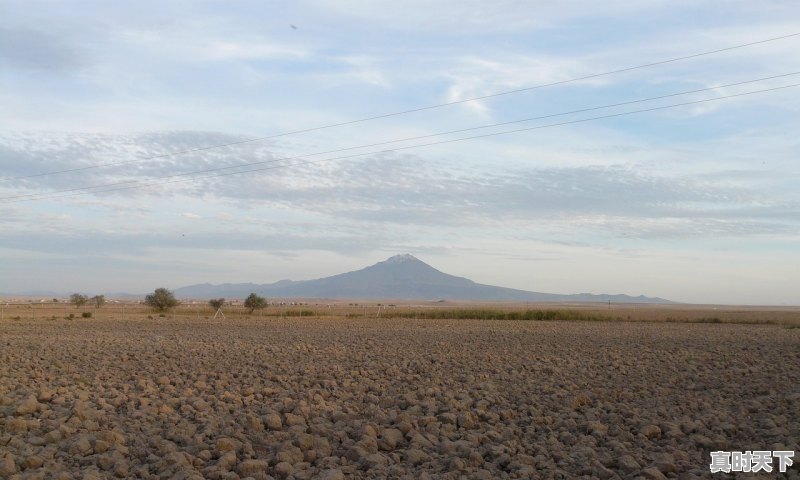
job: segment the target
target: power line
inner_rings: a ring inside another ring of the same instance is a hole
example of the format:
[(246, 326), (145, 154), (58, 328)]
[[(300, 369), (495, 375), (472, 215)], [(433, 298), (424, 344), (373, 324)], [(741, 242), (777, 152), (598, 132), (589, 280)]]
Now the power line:
[[(800, 86), (800, 82), (778, 87), (734, 94), (713, 98), (674, 104), (575, 120), (499, 132), (485, 134), (408, 146), (323, 159), (268, 166), (243, 171), (225, 172), (189, 178), (182, 178), (161, 182), (138, 182), (138, 184), (101, 190), (76, 192), (63, 195), (42, 194), (35, 198), (4, 197), (0, 199), (6, 203), (15, 203), (27, 201), (34, 201), (102, 193), (191, 181), (206, 178), (213, 178), (289, 167), (306, 165), (378, 154), (445, 144), (536, 130), (624, 116), (716, 101), (796, 87)], [(170, 178), (187, 174), (181, 174), (162, 178)], [(274, 160), (277, 161), (286, 161), (290, 158)], [(96, 186), (91, 188), (101, 188), (105, 186)], [(201, 172), (189, 172), (193, 174)]]
[[(234, 165), (198, 170), (152, 178), (154, 180), (160, 180), (197, 174), (279, 162), (348, 151), (422, 139), (495, 127), (526, 122), (615, 107), (707, 91), (791, 76), (800, 74), (800, 71), (784, 74), (711, 87), (629, 101), (534, 117), (480, 126), (386, 141), (369, 144), (365, 144), (283, 158), (244, 163)], [(92, 186), (71, 188), (54, 191), (49, 194), (63, 193), (126, 185), (140, 182), (137, 180), (126, 181)], [(37, 196), (42, 194), (32, 193), (0, 198), (0, 200), (8, 200), (12, 199)]]
[(342, 122), (286, 132), (278, 134), (195, 148), (119, 162), (115, 162), (33, 174), (7, 178), (9, 180), (15, 180), (82, 171), (96, 168), (117, 166), (165, 158), (214, 149), (223, 148), (272, 139), (296, 134), (305, 133), (344, 126), (434, 109), (513, 94), (607, 76), (631, 71), (710, 55), (800, 36), (800, 32), (785, 35), (719, 49), (634, 66), (558, 81), (505, 91), (459, 100), (378, 115)]

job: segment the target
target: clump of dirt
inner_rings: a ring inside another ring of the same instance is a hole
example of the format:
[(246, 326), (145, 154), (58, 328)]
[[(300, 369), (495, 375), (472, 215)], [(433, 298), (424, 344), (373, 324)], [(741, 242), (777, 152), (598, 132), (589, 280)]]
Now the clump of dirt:
[(199, 321), (142, 318), (130, 320), (19, 321), (0, 323), (0, 478), (49, 478), (324, 479), (365, 478), (707, 478), (710, 450), (798, 450), (800, 390), (800, 333), (780, 327), (737, 325), (350, 319), (294, 319)]

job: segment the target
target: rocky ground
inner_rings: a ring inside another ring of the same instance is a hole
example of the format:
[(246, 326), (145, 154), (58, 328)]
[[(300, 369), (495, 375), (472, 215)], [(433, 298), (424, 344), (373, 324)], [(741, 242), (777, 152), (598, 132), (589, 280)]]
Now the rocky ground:
[[(391, 478), (709, 478), (710, 450), (800, 450), (800, 330), (766, 325), (546, 322), (434, 321), (364, 319), (243, 319), (220, 322), (141, 318), (125, 321), (82, 320), (7, 320), (0, 324), (0, 478), (127, 478), (294, 479)], [(796, 457), (787, 478), (800, 478), (800, 457)]]

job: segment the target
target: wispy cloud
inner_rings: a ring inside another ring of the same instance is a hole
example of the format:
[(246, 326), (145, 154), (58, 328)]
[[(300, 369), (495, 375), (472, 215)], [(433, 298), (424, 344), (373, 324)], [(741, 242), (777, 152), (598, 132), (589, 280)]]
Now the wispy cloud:
[[(664, 172), (647, 174), (635, 165), (618, 165), (566, 167), (490, 168), (472, 166), (468, 169), (433, 163), (418, 155), (383, 155), (347, 161), (281, 168), (260, 173), (196, 179), (190, 182), (168, 183), (155, 190), (137, 188), (119, 191), (121, 195), (143, 198), (153, 195), (196, 195), (234, 202), (242, 208), (255, 205), (316, 213), (352, 221), (404, 225), (480, 225), (536, 220), (604, 230), (616, 235), (646, 238), (760, 234), (795, 231), (800, 208), (797, 201), (729, 182), (730, 174), (716, 178), (712, 172), (699, 177)], [(164, 132), (136, 137), (93, 136), (70, 141), (60, 138), (37, 142), (47, 146), (47, 156), (38, 157), (28, 141), (6, 144), (9, 157), (31, 155), (29, 164), (46, 157), (48, 163), (35, 169), (85, 167), (87, 158), (109, 158), (103, 152), (126, 152), (129, 142), (135, 143), (139, 154), (150, 155), (181, 150), (233, 139), (221, 134)], [(123, 182), (152, 182), (153, 177), (274, 158), (267, 144), (238, 149), (236, 158), (217, 152), (202, 152), (116, 167), (92, 169), (69, 174), (24, 179), (27, 189), (68, 187), (79, 178), (87, 185), (129, 185)], [(781, 175), (760, 173), (764, 182), (781, 182)]]
[[(351, 269), (401, 251), (417, 252), (442, 269), (487, 282), (546, 291), (613, 290), (661, 296), (739, 301), (750, 277), (767, 279), (759, 298), (789, 302), (797, 295), (788, 285), (798, 284), (796, 243), (800, 235), (800, 195), (797, 190), (798, 112), (796, 92), (784, 91), (709, 104), (388, 153), (361, 147), (364, 156), (285, 167), (279, 159), (720, 85), (792, 71), (800, 37), (528, 92), (239, 145), (176, 155), (172, 153), (315, 127), (559, 81), (799, 32), (792, 0), (693, 2), (688, 0), (531, 2), (517, 1), (377, 2), (312, 0), (277, 4), (200, 2), (68, 3), (13, 0), (4, 2), (0, 30), (0, 196), (42, 194), (101, 185), (136, 188), (32, 202), (0, 203), (1, 290), (38, 288), (44, 278), (55, 286), (93, 279), (120, 279), (116, 291), (148, 284), (155, 269), (168, 282), (309, 278)], [(212, 169), (236, 174), (209, 178), (189, 172)], [(280, 168), (250, 171), (237, 165), (254, 162)], [(743, 91), (727, 87), (708, 93), (708, 97)], [(28, 176), (59, 170), (74, 170), (56, 175)], [(701, 93), (677, 101), (707, 98)], [(308, 157), (316, 162), (336, 154)]]

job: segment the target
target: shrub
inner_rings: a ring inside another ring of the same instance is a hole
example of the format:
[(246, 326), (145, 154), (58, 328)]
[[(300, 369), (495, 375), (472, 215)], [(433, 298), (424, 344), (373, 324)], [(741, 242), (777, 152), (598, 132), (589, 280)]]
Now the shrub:
[(91, 318), (92, 316), (92, 312), (82, 312), (81, 316), (84, 318)]
[(252, 293), (245, 299), (244, 306), (250, 311), (248, 312), (252, 314), (254, 310), (258, 309), (262, 309), (267, 306), (267, 302), (265, 298), (261, 297), (254, 293)]
[(76, 307), (80, 307), (86, 304), (89, 300), (88, 296), (78, 293), (73, 293), (70, 297), (70, 302), (74, 304)]
[(90, 299), (91, 303), (97, 308), (99, 308), (103, 306), (106, 302), (105, 296), (103, 295), (96, 295)]
[(213, 299), (209, 300), (209, 304), (215, 311), (221, 309), (225, 302), (225, 298), (216, 298), (218, 299)]
[(160, 312), (163, 312), (171, 308), (175, 307), (180, 304), (172, 292), (165, 288), (157, 288), (153, 294), (148, 294), (145, 299), (145, 304)]
[(699, 318), (699, 322), (704, 323), (722, 323), (721, 319), (718, 317), (705, 317), (700, 319)]
[(315, 316), (315, 312), (311, 310), (299, 310), (301, 311), (293, 310), (288, 310), (290, 311), (286, 311), (284, 316), (289, 317), (310, 317)]

